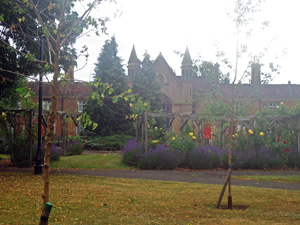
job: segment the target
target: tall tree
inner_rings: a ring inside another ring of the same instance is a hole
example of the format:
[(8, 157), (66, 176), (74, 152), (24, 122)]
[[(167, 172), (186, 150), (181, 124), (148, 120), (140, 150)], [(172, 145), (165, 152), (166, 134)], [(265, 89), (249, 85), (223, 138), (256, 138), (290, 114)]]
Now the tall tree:
[[(130, 109), (129, 104), (126, 100), (122, 99), (116, 103), (113, 103), (112, 99), (106, 98), (101, 101), (102, 106), (96, 104), (96, 100), (90, 99), (87, 105), (86, 110), (87, 114), (91, 116), (92, 121), (96, 122), (98, 126), (94, 131), (101, 136), (106, 136), (121, 133), (125, 133), (129, 134), (133, 133), (133, 127), (132, 122), (126, 119), (130, 113)], [(100, 78), (102, 83), (106, 83), (112, 86), (114, 90), (114, 94), (117, 96), (128, 89), (128, 86), (124, 70), (122, 64), (122, 59), (117, 55), (118, 51), (118, 46), (115, 37), (110, 38), (112, 39), (106, 41), (104, 45), (98, 58), (98, 62), (96, 64), (94, 78), (96, 79)], [(99, 91), (99, 89), (95, 89), (95, 91)]]
[(161, 106), (161, 98), (159, 93), (160, 89), (160, 85), (157, 83), (156, 78), (156, 74), (154, 70), (153, 69), (153, 62), (150, 57), (150, 56), (147, 52), (144, 54), (144, 58), (141, 64), (141, 67), (140, 72), (133, 75), (132, 88), (133, 92), (136, 96), (137, 98), (141, 97), (144, 101), (149, 101), (151, 111), (158, 110), (160, 110)]

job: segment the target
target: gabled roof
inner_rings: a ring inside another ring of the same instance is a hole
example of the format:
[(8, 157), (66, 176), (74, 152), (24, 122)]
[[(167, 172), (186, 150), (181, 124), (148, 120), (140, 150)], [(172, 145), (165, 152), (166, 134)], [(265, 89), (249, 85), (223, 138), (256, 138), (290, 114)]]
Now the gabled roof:
[(132, 64), (136, 63), (140, 63), (140, 61), (137, 57), (136, 50), (135, 51), (135, 47), (134, 44), (129, 58), (128, 64), (134, 63)]
[(183, 57), (182, 64), (192, 64), (192, 60), (190, 55), (188, 47), (187, 47)]
[(176, 75), (173, 71), (173, 70), (169, 65), (163, 56), (161, 52), (160, 53), (156, 59), (155, 59), (153, 64), (155, 65), (153, 66), (156, 66), (160, 68), (166, 68), (170, 73), (174, 74), (175, 77)]

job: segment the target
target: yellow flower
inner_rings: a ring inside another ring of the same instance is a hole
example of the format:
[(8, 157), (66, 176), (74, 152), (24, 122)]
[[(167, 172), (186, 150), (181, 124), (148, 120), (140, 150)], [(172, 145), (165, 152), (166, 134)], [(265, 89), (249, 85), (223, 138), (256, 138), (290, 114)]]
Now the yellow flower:
[(175, 140), (177, 138), (173, 137), (172, 140)]
[(155, 127), (155, 131), (156, 130), (159, 128)]
[(158, 143), (158, 141), (156, 140), (151, 141), (154, 143)]
[(249, 134), (253, 134), (253, 131), (250, 129), (248, 130)]
[(188, 134), (191, 136), (191, 138), (194, 134), (192, 132)]
[(131, 103), (128, 105), (131, 107), (133, 107), (133, 104)]
[(195, 140), (197, 138), (195, 136), (191, 136), (193, 137), (191, 138)]
[(279, 104), (283, 105), (285, 103), (282, 102)]
[(147, 103), (144, 103), (144, 106), (147, 106)]
[(265, 134), (262, 132), (260, 132), (260, 136), (263, 136)]

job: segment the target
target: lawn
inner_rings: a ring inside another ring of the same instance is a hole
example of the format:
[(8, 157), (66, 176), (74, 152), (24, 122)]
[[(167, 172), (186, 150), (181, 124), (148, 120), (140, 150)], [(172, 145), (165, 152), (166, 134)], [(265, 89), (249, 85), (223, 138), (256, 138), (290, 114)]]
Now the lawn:
[[(295, 191), (232, 186), (233, 206), (239, 205), (247, 206), (247, 210), (223, 210), (215, 208), (222, 186), (193, 183), (186, 183), (130, 179), (56, 174), (51, 176), (50, 185), (50, 202), (54, 204), (50, 217), (50, 224), (133, 224), (276, 224), (300, 224), (300, 213), (299, 209), (300, 191)], [(40, 214), (40, 208), (42, 200), (40, 196), (43, 191), (43, 177), (26, 173), (0, 172), (0, 224), (38, 224)], [(226, 204), (226, 195), (222, 205)]]
[(114, 154), (86, 154), (88, 155), (83, 155), (67, 156), (61, 157), (59, 161), (52, 162), (50, 165), (53, 168), (76, 168), (97, 169), (131, 169), (132, 167), (127, 166), (122, 163), (122, 155)]

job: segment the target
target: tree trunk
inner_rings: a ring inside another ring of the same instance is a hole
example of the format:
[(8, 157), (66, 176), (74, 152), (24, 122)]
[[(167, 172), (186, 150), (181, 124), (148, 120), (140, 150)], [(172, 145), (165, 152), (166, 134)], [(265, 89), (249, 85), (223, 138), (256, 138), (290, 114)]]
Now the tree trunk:
[(50, 159), (51, 149), (54, 137), (54, 127), (57, 111), (56, 107), (57, 103), (57, 94), (59, 67), (59, 48), (56, 48), (54, 66), (53, 64), (54, 70), (53, 80), (52, 87), (52, 94), (50, 112), (48, 118), (48, 123), (46, 135), (46, 142), (44, 160), (44, 186), (43, 207), (45, 206), (48, 201), (49, 203), (49, 194), (50, 172)]

